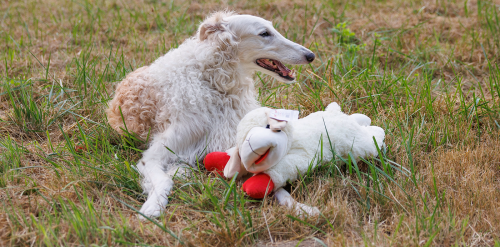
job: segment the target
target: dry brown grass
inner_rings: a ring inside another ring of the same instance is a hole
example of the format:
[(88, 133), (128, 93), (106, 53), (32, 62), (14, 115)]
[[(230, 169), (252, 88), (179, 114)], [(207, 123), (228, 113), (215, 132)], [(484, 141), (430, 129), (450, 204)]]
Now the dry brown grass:
[[(387, 158), (413, 171), (408, 177), (397, 171), (392, 177), (396, 183), (381, 178), (378, 182), (365, 176), (360, 179), (353, 173), (343, 178), (326, 165), (290, 187), (297, 200), (319, 207), (323, 215), (317, 218), (293, 219), (289, 211), (271, 202), (231, 201), (243, 216), (231, 208), (221, 208), (220, 200), (227, 191), (222, 182), (200, 171), (197, 178), (177, 182), (177, 189), (165, 214), (159, 221), (188, 245), (202, 246), (251, 245), (291, 246), (304, 239), (303, 246), (320, 245), (316, 238), (329, 246), (348, 245), (392, 246), (425, 245), (496, 245), (500, 236), (500, 204), (499, 79), (500, 26), (497, 21), (500, 1), (408, 1), (396, 0), (374, 1), (273, 1), (197, 2), (141, 0), (77, 1), (3, 1), (0, 5), (0, 70), (2, 87), (0, 91), (0, 218), (0, 245), (26, 246), (31, 245), (178, 245), (182, 244), (155, 224), (139, 222), (127, 204), (137, 208), (143, 201), (136, 173), (130, 167), (141, 155), (134, 147), (144, 146), (140, 142), (121, 137), (106, 125), (104, 109), (115, 84), (133, 69), (149, 63), (194, 33), (200, 20), (211, 11), (228, 7), (240, 13), (258, 15), (273, 21), (279, 30), (289, 38), (311, 48), (319, 57), (311, 66), (298, 68), (302, 71), (296, 86), (284, 86), (265, 78), (256, 77), (260, 100), (268, 106), (301, 109), (301, 115), (306, 115), (333, 101), (339, 101), (347, 112), (364, 112), (387, 131)], [(27, 106), (10, 100), (22, 98), (19, 92), (25, 89), (34, 91), (31, 100), (44, 115), (40, 124), (22, 114), (16, 116), (14, 106)], [(341, 36), (330, 31), (343, 21), (353, 34), (349, 42), (340, 41)], [(362, 171), (370, 174), (370, 164), (359, 164)], [(373, 191), (377, 184), (383, 187), (383, 197)], [(344, 174), (348, 170), (345, 166), (340, 168)]]

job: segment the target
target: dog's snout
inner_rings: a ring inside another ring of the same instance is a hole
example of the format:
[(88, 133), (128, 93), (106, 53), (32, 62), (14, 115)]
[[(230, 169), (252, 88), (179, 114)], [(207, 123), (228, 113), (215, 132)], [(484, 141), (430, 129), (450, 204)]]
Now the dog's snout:
[(309, 53), (308, 53), (305, 55), (306, 59), (308, 62), (312, 62), (315, 58), (315, 54), (311, 52)]

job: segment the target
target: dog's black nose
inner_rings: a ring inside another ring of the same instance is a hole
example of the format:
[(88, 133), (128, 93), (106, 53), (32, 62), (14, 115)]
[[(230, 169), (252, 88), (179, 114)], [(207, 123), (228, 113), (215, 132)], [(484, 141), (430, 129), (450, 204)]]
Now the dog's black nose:
[(315, 54), (311, 52), (311, 53), (306, 54), (306, 56), (305, 56), (307, 61), (310, 62), (312, 62), (315, 58)]

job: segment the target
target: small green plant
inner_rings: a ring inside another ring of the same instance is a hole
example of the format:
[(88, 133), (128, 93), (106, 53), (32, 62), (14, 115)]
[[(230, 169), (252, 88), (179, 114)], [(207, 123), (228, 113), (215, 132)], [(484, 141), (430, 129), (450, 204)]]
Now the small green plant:
[(343, 44), (349, 44), (359, 42), (359, 39), (357, 39), (354, 32), (353, 32), (348, 28), (347, 27), (347, 22), (343, 22), (338, 24), (332, 30), (332, 32), (336, 33), (338, 35), (337, 39), (338, 43)]
[(361, 43), (360, 39), (357, 38), (354, 32), (350, 30), (347, 26), (347, 22), (343, 22), (338, 24), (331, 31), (337, 35), (336, 40), (337, 44), (338, 44), (342, 47), (346, 47), (348, 52), (354, 53), (366, 47), (366, 44), (362, 43)]

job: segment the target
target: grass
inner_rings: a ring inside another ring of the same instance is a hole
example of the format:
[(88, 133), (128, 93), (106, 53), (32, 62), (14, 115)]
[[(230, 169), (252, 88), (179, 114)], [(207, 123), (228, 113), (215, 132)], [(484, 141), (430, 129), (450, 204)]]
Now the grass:
[[(500, 2), (485, 0), (437, 0), (325, 1), (321, 0), (267, 1), (221, 1), (209, 0), (198, 2), (142, 0), (99, 1), (85, 0), (59, 1), (5, 1), (0, 7), (0, 245), (10, 246), (45, 245), (94, 245), (98, 246), (137, 245), (191, 246), (268, 245), (286, 246), (303, 245), (429, 246), (434, 245), (500, 246), (500, 66)], [(237, 180), (226, 181), (201, 171), (193, 171), (193, 178), (178, 178), (166, 213), (154, 222), (142, 222), (137, 219), (137, 210), (145, 200), (134, 165), (139, 158), (144, 143), (130, 135), (120, 136), (108, 126), (104, 112), (107, 102), (112, 96), (114, 84), (135, 68), (148, 64), (195, 33), (198, 24), (210, 11), (226, 8), (242, 13), (258, 15), (273, 21), (275, 27), (289, 39), (307, 46), (316, 53), (318, 59), (310, 65), (297, 67), (299, 76), (296, 85), (282, 85), (259, 73), (255, 78), (259, 101), (264, 105), (278, 108), (299, 109), (302, 116), (321, 110), (332, 101), (337, 101), (347, 113), (359, 112), (370, 116), (374, 124), (385, 128), (387, 149), (380, 150), (379, 158), (355, 162), (348, 157), (341, 166), (338, 158), (304, 175), (290, 187), (293, 196), (300, 202), (319, 207), (321, 211), (320, 217), (299, 217), (268, 199), (257, 201), (245, 197)]]

